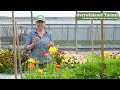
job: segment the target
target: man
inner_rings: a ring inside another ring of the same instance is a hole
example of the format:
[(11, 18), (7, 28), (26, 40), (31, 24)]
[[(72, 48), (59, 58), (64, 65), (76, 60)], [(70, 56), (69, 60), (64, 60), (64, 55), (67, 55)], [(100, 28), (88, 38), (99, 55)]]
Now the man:
[[(48, 48), (53, 45), (54, 45), (53, 35), (50, 31), (45, 29), (45, 17), (42, 15), (38, 15), (36, 18), (35, 25), (36, 23), (36, 27), (33, 31), (32, 29), (31, 31), (26, 38), (25, 50), (26, 49), (28, 51), (30, 51), (30, 56), (31, 58), (35, 58), (39, 60), (39, 64), (44, 66), (45, 64), (46, 66), (47, 59), (48, 56), (48, 59), (50, 62), (52, 58), (51, 56), (48, 52)], [(41, 52), (45, 52), (49, 55), (47, 56), (47, 57), (41, 53)]]

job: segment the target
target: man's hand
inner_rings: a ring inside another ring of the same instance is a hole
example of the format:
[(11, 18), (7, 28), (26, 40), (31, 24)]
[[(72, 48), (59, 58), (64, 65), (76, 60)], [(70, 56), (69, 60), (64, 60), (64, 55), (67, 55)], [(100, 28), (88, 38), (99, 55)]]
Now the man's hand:
[(35, 37), (33, 43), (35, 46), (37, 44), (40, 38), (39, 37)]
[(39, 37), (35, 37), (33, 43), (29, 45), (27, 45), (27, 50), (30, 51), (38, 42), (40, 38)]
[(53, 47), (53, 44), (50, 40), (49, 43), (48, 42), (47, 46), (48, 50), (52, 45)]

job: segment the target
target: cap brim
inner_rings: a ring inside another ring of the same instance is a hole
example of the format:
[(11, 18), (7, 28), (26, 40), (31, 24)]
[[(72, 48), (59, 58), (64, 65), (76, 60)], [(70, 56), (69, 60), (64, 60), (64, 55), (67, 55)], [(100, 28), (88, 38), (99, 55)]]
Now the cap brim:
[(35, 22), (41, 21), (46, 22), (43, 20), (36, 20)]

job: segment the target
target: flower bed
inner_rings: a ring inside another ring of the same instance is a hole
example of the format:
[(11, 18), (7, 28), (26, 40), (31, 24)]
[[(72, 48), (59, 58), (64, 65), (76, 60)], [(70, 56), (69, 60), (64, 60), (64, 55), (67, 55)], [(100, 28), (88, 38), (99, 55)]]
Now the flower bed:
[[(2, 73), (13, 74), (14, 72), (14, 51), (13, 50), (8, 48), (9, 49), (7, 49), (2, 50), (1, 48), (0, 53), (0, 73)], [(27, 61), (28, 57), (29, 58), (25, 52), (24, 51), (20, 51), (21, 61), (21, 63), (25, 63), (23, 62)], [(17, 57), (17, 63), (18, 68), (19, 70), (19, 62)], [(16, 52), (16, 54), (18, 57), (18, 52)], [(23, 69), (24, 71), (24, 66)]]
[[(93, 54), (88, 54), (85, 56), (79, 55), (81, 54), (77, 54), (66, 52), (60, 51), (56, 53), (58, 54), (54, 54), (55, 56), (53, 58), (55, 62), (53, 63), (55, 64), (48, 64), (48, 66), (42, 69), (38, 68), (40, 67), (35, 68), (25, 75), (24, 79), (101, 79), (101, 75), (102, 71), (101, 60), (102, 62), (100, 55), (95, 53)], [(115, 58), (111, 57), (111, 53), (108, 54), (108, 51), (107, 54), (108, 55), (104, 54), (105, 55), (106, 58), (105, 58), (104, 63), (103, 61), (105, 67), (104, 68), (104, 78), (107, 79), (115, 79), (120, 78), (120, 67), (119, 69), (120, 63), (120, 58)], [(120, 53), (114, 53), (114, 55), (118, 54)], [(57, 62), (60, 61), (61, 61), (61, 63)], [(106, 56), (110, 56), (108, 57), (106, 57)]]
[[(79, 53), (77, 54), (66, 51), (61, 51), (57, 49), (58, 48), (54, 46), (49, 49), (50, 54), (52, 54), (52, 63), (50, 63), (48, 62), (46, 67), (44, 68), (39, 68), (38, 61), (38, 60), (31, 58), (29, 58), (29, 54), (28, 56), (24, 51), (21, 51), (21, 55), (22, 67), (23, 68), (22, 70), (26, 72), (24, 78), (25, 79), (101, 79), (102, 67), (101, 61), (102, 63), (102, 61), (100, 53), (88, 54), (84, 56)], [(120, 53), (116, 52), (104, 52), (104, 62), (103, 60), (104, 66), (104, 78), (107, 79), (116, 79), (120, 78), (120, 67), (119, 69), (120, 63)], [(14, 56), (13, 58), (14, 53), (13, 50), (9, 49), (5, 50), (0, 50), (0, 73), (13, 73), (14, 69)], [(47, 58), (48, 53), (43, 52), (39, 52), (42, 54), (46, 56)]]

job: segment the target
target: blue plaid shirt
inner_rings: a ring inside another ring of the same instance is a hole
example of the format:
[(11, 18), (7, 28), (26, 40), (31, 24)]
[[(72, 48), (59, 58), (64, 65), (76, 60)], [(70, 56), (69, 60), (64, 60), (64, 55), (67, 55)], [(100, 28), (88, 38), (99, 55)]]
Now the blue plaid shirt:
[[(52, 31), (45, 30), (45, 32), (42, 38), (40, 38), (40, 39), (37, 44), (37, 45), (32, 48), (30, 53), (30, 57), (32, 58), (36, 58), (36, 59), (40, 60), (40, 64), (42, 64), (46, 63), (46, 59), (49, 58), (47, 59), (51, 61), (52, 59), (52, 58), (50, 54), (48, 55), (50, 56), (47, 57), (41, 54), (39, 53), (42, 52), (47, 52), (48, 54), (48, 48), (46, 47), (50, 40), (54, 45), (54, 43), (53, 36), (51, 32)], [(26, 48), (27, 50), (27, 45), (31, 44), (34, 40), (35, 37), (39, 37), (38, 33), (37, 32), (35, 28), (33, 31), (32, 29), (31, 33), (30, 31), (26, 38), (25, 50)]]

